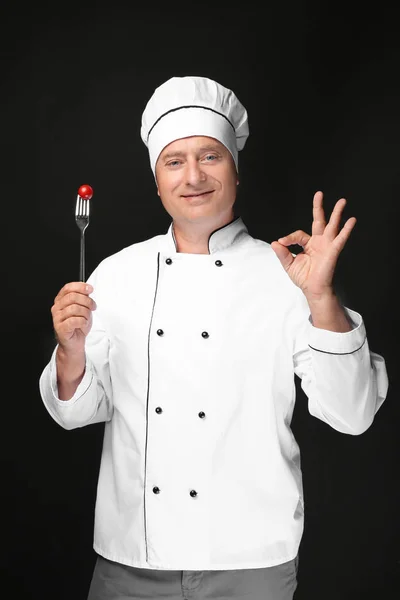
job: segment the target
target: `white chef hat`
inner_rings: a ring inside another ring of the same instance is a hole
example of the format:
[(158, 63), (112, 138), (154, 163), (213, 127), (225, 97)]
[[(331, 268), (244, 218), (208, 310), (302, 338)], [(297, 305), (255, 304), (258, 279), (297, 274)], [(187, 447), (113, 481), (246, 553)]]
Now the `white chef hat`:
[(238, 171), (238, 151), (243, 149), (249, 133), (247, 111), (232, 91), (213, 80), (208, 78), (195, 76), (187, 76), (171, 78), (157, 88), (148, 102), (142, 115), (141, 134), (142, 139), (149, 151), (151, 167), (155, 176), (155, 165), (160, 154), (167, 145), (175, 140), (194, 135), (212, 137), (224, 144), (231, 153)]

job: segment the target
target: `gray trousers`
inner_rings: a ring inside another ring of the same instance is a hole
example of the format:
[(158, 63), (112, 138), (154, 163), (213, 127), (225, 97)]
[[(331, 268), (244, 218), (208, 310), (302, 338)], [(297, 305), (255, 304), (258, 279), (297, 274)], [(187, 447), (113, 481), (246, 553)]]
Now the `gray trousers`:
[(292, 600), (297, 586), (298, 556), (292, 560), (276, 566), (251, 569), (194, 571), (161, 570), (131, 567), (107, 559), (98, 555), (94, 570), (87, 600), (154, 600), (158, 599), (173, 600)]

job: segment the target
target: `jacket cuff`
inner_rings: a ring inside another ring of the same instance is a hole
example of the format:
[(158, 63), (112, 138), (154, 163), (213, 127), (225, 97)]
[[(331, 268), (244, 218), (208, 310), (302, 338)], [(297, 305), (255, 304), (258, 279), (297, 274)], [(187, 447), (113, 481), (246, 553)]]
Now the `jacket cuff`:
[(343, 307), (353, 326), (352, 330), (348, 332), (336, 332), (314, 327), (312, 323), (311, 314), (309, 317), (309, 324), (308, 341), (309, 347), (313, 350), (326, 353), (337, 354), (350, 354), (355, 352), (362, 348), (366, 339), (366, 331), (362, 316), (358, 313), (346, 307)]

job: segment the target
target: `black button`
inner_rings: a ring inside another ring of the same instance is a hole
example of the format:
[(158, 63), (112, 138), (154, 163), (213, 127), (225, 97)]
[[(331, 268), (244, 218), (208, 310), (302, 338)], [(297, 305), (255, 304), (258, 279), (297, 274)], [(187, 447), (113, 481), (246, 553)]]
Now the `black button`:
[(156, 486), (154, 487), (153, 488), (153, 492), (156, 494), (160, 493), (160, 489)]
[(162, 413), (162, 409), (161, 407), (157, 407), (155, 410), (156, 413), (160, 414)]
[(208, 332), (204, 331), (203, 331), (201, 335), (202, 335), (203, 338), (208, 338), (209, 336)]
[(201, 411), (198, 416), (201, 418), (205, 418), (205, 413), (202, 411)]
[(168, 258), (165, 260), (166, 264), (170, 265), (171, 263), (172, 265), (172, 259)]
[(164, 333), (162, 329), (158, 329), (157, 331), (157, 335), (162, 336)]
[(196, 497), (197, 496), (197, 492), (194, 490), (192, 490), (191, 489), (190, 494), (192, 497)]
[(216, 260), (215, 263), (216, 266), (222, 266), (222, 264), (223, 264), (221, 260)]

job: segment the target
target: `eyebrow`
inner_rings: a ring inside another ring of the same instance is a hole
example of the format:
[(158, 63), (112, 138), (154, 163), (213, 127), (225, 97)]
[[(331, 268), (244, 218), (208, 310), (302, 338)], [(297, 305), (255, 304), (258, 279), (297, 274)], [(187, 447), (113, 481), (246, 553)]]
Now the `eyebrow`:
[[(211, 144), (209, 145), (202, 146), (196, 150), (198, 153), (202, 153), (206, 151), (211, 151), (219, 153), (221, 153), (217, 147), (216, 145)], [(186, 152), (180, 151), (176, 151), (174, 152), (166, 152), (168, 153), (162, 155), (163, 160), (172, 158), (173, 157), (184, 157), (186, 154)]]

